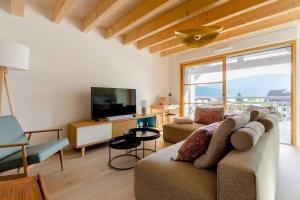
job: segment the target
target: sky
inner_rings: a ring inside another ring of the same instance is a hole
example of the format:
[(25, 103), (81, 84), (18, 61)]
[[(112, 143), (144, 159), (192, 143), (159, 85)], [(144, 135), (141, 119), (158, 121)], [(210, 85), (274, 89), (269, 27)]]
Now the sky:
[[(252, 68), (240, 69), (230, 70), (230, 66), (227, 73), (227, 96), (232, 97), (236, 96), (239, 92), (243, 96), (266, 96), (269, 90), (274, 90), (285, 89), (291, 92), (291, 73), (289, 64), (283, 64), (277, 65)], [(198, 86), (196, 90), (196, 96), (220, 96), (222, 93), (221, 83), (217, 84), (210, 84)], [(220, 81), (221, 72), (215, 72), (213, 73), (207, 73), (202, 76), (198, 77), (197, 82), (200, 80), (201, 83), (208, 82), (215, 82)]]

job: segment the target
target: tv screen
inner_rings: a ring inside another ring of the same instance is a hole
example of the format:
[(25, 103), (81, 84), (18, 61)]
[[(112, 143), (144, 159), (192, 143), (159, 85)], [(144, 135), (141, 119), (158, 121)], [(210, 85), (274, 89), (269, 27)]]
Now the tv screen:
[(92, 87), (91, 90), (91, 104), (92, 118), (95, 119), (99, 119), (107, 117), (125, 115), (132, 114), (136, 114), (136, 90), (134, 89), (109, 88), (93, 87)]

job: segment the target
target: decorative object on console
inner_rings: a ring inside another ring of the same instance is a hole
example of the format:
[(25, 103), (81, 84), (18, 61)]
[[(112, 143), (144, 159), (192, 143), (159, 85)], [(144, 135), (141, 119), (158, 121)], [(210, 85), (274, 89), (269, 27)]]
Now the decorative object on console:
[(175, 31), (175, 35), (182, 43), (188, 47), (193, 48), (198, 48), (206, 45), (213, 41), (219, 34), (223, 29), (223, 27), (217, 26), (201, 26), (200, 28), (180, 30), (179, 31)]
[(224, 118), (224, 109), (222, 108), (205, 108), (197, 107), (195, 111), (195, 117), (194, 122), (197, 123), (201, 124), (205, 124), (207, 125), (215, 122), (222, 121)]
[(159, 105), (168, 105), (168, 101), (167, 97), (159, 97)]
[(9, 86), (8, 75), (7, 77), (8, 70), (28, 70), (29, 68), (29, 48), (21, 44), (5, 41), (7, 40), (0, 39), (0, 116), (2, 112), (2, 102), (3, 92), (2, 90), (4, 85), (6, 89), (6, 93), (8, 98), (8, 102), (10, 107), (10, 111), (13, 116), (15, 114), (13, 105), (12, 101), (11, 92)]
[(147, 111), (147, 100), (142, 100), (141, 103), (141, 111), (142, 115), (146, 115)]
[(175, 160), (179, 161), (183, 161), (192, 162), (197, 158), (203, 154), (207, 149), (212, 136), (220, 124), (222, 122), (217, 122), (207, 126), (198, 128), (198, 129), (193, 132), (184, 142), (181, 146), (178, 151), (178, 154)]

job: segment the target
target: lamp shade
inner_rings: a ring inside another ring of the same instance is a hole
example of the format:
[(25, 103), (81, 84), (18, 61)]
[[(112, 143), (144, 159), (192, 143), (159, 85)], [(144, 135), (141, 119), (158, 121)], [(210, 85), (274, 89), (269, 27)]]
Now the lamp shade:
[(23, 70), (28, 70), (29, 68), (29, 52), (30, 54), (29, 48), (21, 44), (16, 43), (7, 41), (2, 39), (0, 39), (0, 66), (7, 67), (8, 69)]
[(142, 100), (141, 102), (141, 106), (144, 107), (148, 106), (147, 105), (147, 100)]
[(192, 48), (196, 48), (204, 46), (208, 44), (214, 40), (219, 34), (222, 31), (223, 27), (217, 26), (202, 26), (196, 29), (190, 29), (175, 31), (175, 35), (182, 43), (188, 47)]

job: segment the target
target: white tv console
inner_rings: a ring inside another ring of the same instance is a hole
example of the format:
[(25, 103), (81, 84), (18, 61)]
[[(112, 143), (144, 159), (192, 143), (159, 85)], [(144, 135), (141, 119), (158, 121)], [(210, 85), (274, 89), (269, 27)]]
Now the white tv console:
[[(69, 123), (68, 137), (71, 144), (76, 149), (81, 148), (81, 157), (83, 157), (85, 153), (85, 147), (86, 147), (109, 141), (112, 137), (116, 137), (124, 134), (125, 131), (132, 128), (136, 128), (138, 121), (148, 118), (155, 118), (156, 119), (156, 115), (149, 115), (141, 116), (143, 115), (138, 115), (134, 117), (109, 121), (106, 119), (99, 120), (98, 122), (93, 120), (84, 121), (72, 123)], [(156, 121), (155, 125), (156, 127)]]
[(111, 121), (122, 120), (130, 119), (134, 117), (133, 115), (120, 115), (122, 116), (117, 116), (109, 117), (105, 118), (107, 119), (107, 121), (113, 122)]

